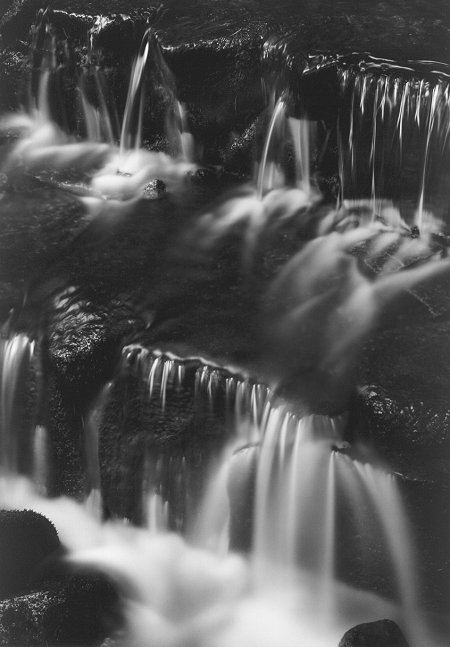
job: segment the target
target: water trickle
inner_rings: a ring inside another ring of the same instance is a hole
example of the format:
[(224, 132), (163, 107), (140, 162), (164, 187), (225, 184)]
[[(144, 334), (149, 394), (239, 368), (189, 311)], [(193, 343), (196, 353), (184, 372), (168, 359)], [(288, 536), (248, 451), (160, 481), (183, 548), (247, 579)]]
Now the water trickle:
[(0, 419), (0, 457), (2, 469), (8, 472), (17, 472), (19, 468), (19, 460), (21, 456), (21, 451), (26, 450), (29, 440), (26, 436), (31, 435), (31, 428), (27, 430), (23, 428), (20, 412), (23, 407), (26, 396), (26, 384), (29, 368), (34, 354), (34, 344), (25, 333), (19, 333), (4, 339), (0, 339), (0, 408), (1, 412)]
[[(176, 134), (178, 130), (179, 140), (179, 155), (181, 160), (187, 163), (193, 163), (195, 160), (195, 144), (193, 136), (189, 129), (188, 120), (186, 110), (182, 103), (176, 100), (175, 111), (178, 117), (178, 126), (173, 127)], [(169, 131), (169, 139), (171, 138)]]
[(269, 160), (270, 147), (274, 145), (274, 137), (278, 140), (282, 137), (281, 132), (285, 124), (285, 110), (286, 110), (284, 97), (280, 97), (274, 107), (270, 121), (266, 137), (258, 171), (257, 186), (257, 192), (261, 198), (265, 192), (283, 184), (280, 172), (275, 162)]
[(100, 391), (90, 406), (86, 416), (83, 419), (84, 438), (85, 442), (86, 472), (87, 500), (87, 506), (90, 511), (97, 519), (101, 519), (103, 514), (101, 490), (101, 483), (99, 459), (99, 430), (102, 418), (109, 399), (112, 386), (112, 383), (107, 383)]
[[(282, 95), (278, 99), (272, 109), (257, 174), (256, 185), (257, 192), (260, 198), (275, 189), (292, 185), (304, 192), (308, 199), (314, 198), (316, 192), (311, 172), (311, 151), (314, 147), (316, 139), (317, 123), (304, 117), (296, 118), (289, 116), (286, 97)], [(293, 157), (293, 168), (289, 170), (289, 165), (287, 161), (288, 157)]]
[(50, 447), (47, 429), (41, 425), (37, 425), (34, 430), (33, 445), (33, 457), (32, 480), (36, 487), (37, 492), (43, 496), (47, 494), (49, 471), (50, 464), (49, 461), (49, 449)]
[(205, 404), (208, 411), (215, 411), (222, 397), (226, 404), (226, 415), (233, 430), (240, 424), (247, 422), (257, 427), (261, 424), (265, 409), (269, 406), (273, 396), (269, 387), (239, 375), (232, 374), (226, 369), (202, 362), (195, 358), (187, 359), (162, 354), (158, 351), (150, 352), (139, 346), (128, 346), (123, 349), (123, 365), (125, 371), (130, 371), (130, 359), (137, 375), (147, 383), (149, 400), (158, 398), (162, 411), (166, 409), (167, 401), (173, 394), (172, 388), (193, 385), (195, 401), (200, 408)]
[(120, 144), (120, 156), (122, 159), (126, 151), (141, 147), (143, 113), (145, 100), (144, 77), (144, 72), (151, 49), (152, 35), (148, 29), (143, 38), (139, 52), (133, 64), (128, 91), (122, 125)]

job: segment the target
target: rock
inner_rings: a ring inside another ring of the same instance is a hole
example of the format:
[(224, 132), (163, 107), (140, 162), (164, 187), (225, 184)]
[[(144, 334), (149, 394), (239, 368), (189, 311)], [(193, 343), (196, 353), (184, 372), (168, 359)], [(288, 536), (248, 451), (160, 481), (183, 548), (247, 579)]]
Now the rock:
[(83, 573), (76, 573), (72, 575), (59, 591), (60, 598), (59, 602), (50, 606), (46, 611), (42, 621), (47, 642), (52, 645), (81, 645), (85, 647), (96, 646), (118, 629), (123, 623), (120, 598), (116, 588), (109, 579), (100, 573), (89, 572)]
[(0, 263), (0, 309), (6, 311), (24, 299), (24, 292), (29, 283), (37, 280), (41, 272), (64, 254), (70, 244), (86, 225), (86, 210), (81, 202), (73, 195), (56, 187), (21, 174), (7, 177), (2, 173), (2, 179), (5, 183), (2, 187), (3, 195), (1, 202)]
[(45, 629), (43, 622), (46, 612), (54, 606), (60, 604), (63, 599), (59, 592), (43, 590), (5, 600), (0, 603), (0, 643), (1, 647), (17, 646), (22, 647), (34, 646), (39, 647), (47, 643)]
[(118, 592), (108, 579), (99, 573), (86, 572), (71, 575), (49, 587), (0, 602), (0, 647), (7, 647), (15, 645), (22, 647), (49, 645), (54, 646), (71, 646), (96, 647), (123, 627), (123, 617)]
[(150, 182), (144, 187), (143, 192), (143, 198), (149, 200), (158, 198), (163, 196), (166, 192), (166, 186), (164, 182), (157, 179)]
[(396, 623), (390, 620), (386, 619), (358, 625), (347, 631), (339, 643), (339, 647), (408, 647), (408, 644), (401, 630)]
[(160, 389), (160, 376), (155, 378), (152, 397), (149, 397), (148, 364), (142, 373), (132, 367), (128, 371), (123, 371), (116, 377), (104, 413), (100, 429), (99, 446), (99, 460), (105, 511), (112, 517), (124, 517), (138, 523), (145, 521), (146, 510), (143, 495), (158, 485), (158, 492), (165, 501), (169, 501), (169, 525), (171, 529), (180, 531), (185, 527), (186, 513), (191, 502), (198, 501), (208, 477), (210, 461), (225, 444), (227, 437), (227, 423), (225, 393), (225, 380), (229, 375), (224, 371), (214, 385), (214, 402), (209, 402), (204, 391), (200, 393), (197, 369), (201, 369), (201, 364), (195, 360), (186, 363), (182, 384), (169, 380), (163, 396)]
[(7, 598), (25, 590), (45, 576), (46, 562), (60, 554), (61, 548), (56, 529), (46, 517), (30, 510), (1, 510), (0, 515), (0, 598)]

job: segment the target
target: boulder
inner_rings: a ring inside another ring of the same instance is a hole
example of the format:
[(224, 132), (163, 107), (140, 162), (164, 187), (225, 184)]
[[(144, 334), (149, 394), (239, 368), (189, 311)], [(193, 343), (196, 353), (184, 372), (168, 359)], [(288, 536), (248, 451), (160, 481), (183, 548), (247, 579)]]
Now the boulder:
[(25, 591), (46, 577), (46, 562), (53, 559), (61, 553), (61, 546), (55, 527), (46, 517), (31, 510), (0, 510), (0, 598), (4, 599)]
[(358, 625), (347, 631), (339, 643), (339, 647), (408, 647), (407, 641), (398, 625), (394, 622), (390, 620), (386, 619)]
[(38, 590), (0, 602), (0, 646), (5, 647), (13, 646), (27, 647), (44, 645), (66, 647), (78, 645), (85, 647), (96, 647), (123, 626), (123, 616), (118, 592), (106, 577), (94, 572), (66, 574), (65, 578), (54, 582)]

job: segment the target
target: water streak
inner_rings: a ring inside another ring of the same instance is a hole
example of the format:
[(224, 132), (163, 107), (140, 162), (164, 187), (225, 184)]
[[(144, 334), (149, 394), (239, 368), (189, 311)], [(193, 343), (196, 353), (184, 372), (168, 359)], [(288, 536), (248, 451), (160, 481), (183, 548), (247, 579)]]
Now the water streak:
[[(29, 369), (34, 353), (34, 344), (25, 333), (18, 333), (0, 341), (0, 426), (1, 430), (0, 439), (0, 447), (1, 465), (4, 470), (15, 472), (19, 469), (19, 448), (26, 448), (28, 441), (25, 437), (25, 443), (21, 438), (25, 432), (22, 428), (22, 420), (17, 421), (17, 417), (22, 409)], [(29, 431), (31, 437), (31, 427)]]
[(152, 34), (148, 29), (142, 41), (140, 50), (133, 64), (128, 91), (122, 124), (122, 128), (120, 140), (120, 158), (124, 157), (127, 150), (140, 147), (141, 143), (143, 111), (145, 98), (144, 81), (144, 75), (145, 69), (151, 48), (151, 42)]

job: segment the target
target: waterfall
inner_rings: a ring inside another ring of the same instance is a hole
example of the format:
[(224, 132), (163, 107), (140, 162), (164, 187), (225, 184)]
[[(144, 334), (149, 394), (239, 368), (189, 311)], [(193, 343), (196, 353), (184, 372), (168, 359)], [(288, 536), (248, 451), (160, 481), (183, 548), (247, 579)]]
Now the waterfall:
[[(104, 19), (100, 17), (87, 30), (87, 60), (77, 79), (82, 124), (77, 134), (64, 127), (64, 109), (55, 117), (54, 94), (68, 44), (58, 43), (47, 12), (40, 12), (33, 35), (33, 69), (28, 113), (5, 120), (22, 133), (4, 167), (33, 175), (79, 196), (96, 226), (84, 233), (109, 241), (104, 232), (126, 221), (135, 237), (146, 217), (155, 227), (155, 239), (143, 255), (157, 255), (165, 226), (194, 268), (195, 278), (171, 272), (176, 254), (157, 259), (151, 281), (179, 280), (180, 291), (206, 269), (208, 290), (219, 289), (209, 275), (226, 267), (239, 294), (251, 297), (248, 317), (255, 317), (255, 359), (230, 351), (226, 358), (241, 357), (243, 362), (216, 364), (208, 355), (181, 356), (168, 352), (163, 331), (161, 348), (156, 343), (159, 321), (165, 317), (165, 298), (136, 289), (145, 314), (131, 303), (136, 293), (114, 292), (113, 307), (126, 312), (120, 326), (106, 324), (109, 292), (105, 282), (96, 332), (102, 342), (121, 337), (114, 350), (123, 352), (113, 373), (98, 371), (95, 392), (85, 395), (83, 383), (76, 394), (66, 394), (80, 427), (80, 448), (86, 485), (83, 502), (48, 498), (54, 436), (27, 401), (29, 383), (46, 368), (30, 337), (19, 328), (0, 341), (0, 502), (3, 508), (32, 508), (48, 516), (55, 524), (73, 563), (101, 568), (116, 581), (123, 596), (127, 622), (119, 644), (136, 647), (228, 647), (335, 647), (348, 627), (372, 618), (390, 617), (402, 626), (412, 647), (441, 647), (430, 636), (419, 598), (420, 581), (414, 537), (396, 478), (383, 468), (375, 452), (358, 452), (347, 442), (346, 416), (313, 415), (309, 411), (339, 411), (354, 386), (352, 373), (370, 333), (401, 294), (448, 271), (447, 246), (440, 217), (448, 193), (435, 169), (449, 166), (450, 92), (446, 78), (435, 73), (420, 79), (412, 69), (339, 67), (339, 113), (332, 128), (309, 119), (287, 90), (273, 95), (263, 116), (267, 124), (254, 183), (201, 210), (196, 202), (193, 218), (161, 218), (160, 203), (146, 211), (153, 183), (160, 181), (170, 194), (169, 211), (184, 201), (199, 152), (189, 128), (189, 108), (177, 97), (175, 80), (154, 32), (147, 28), (132, 66), (120, 129), (115, 106), (108, 94), (95, 43)], [(318, 204), (316, 151), (319, 127), (336, 136), (340, 193), (338, 208)], [(146, 115), (156, 86), (164, 96), (163, 127), (168, 153), (146, 149)], [(45, 315), (28, 296), (19, 323)], [(61, 310), (74, 311), (82, 285), (60, 302)], [(274, 253), (264, 245), (279, 235)], [(65, 391), (71, 391), (71, 378), (66, 376)], [(76, 324), (85, 325), (81, 309)], [(227, 260), (234, 244), (240, 249)], [(176, 333), (184, 344), (182, 325)]]
[[(23, 453), (27, 453), (29, 441), (31, 435), (31, 421), (28, 421), (30, 429), (25, 429), (20, 414), (26, 399), (26, 380), (30, 377), (28, 373), (34, 352), (34, 344), (24, 332), (0, 340), (0, 423), (1, 427), (0, 444), (1, 467), (7, 472), (16, 472), (19, 468), (19, 461), (24, 459)], [(36, 434), (41, 435), (39, 429)]]
[(287, 145), (292, 148), (294, 160), (294, 186), (302, 190), (308, 198), (314, 196), (314, 186), (311, 173), (311, 150), (316, 134), (316, 123), (306, 118), (296, 118), (288, 115), (287, 100), (286, 96), (280, 96), (273, 107), (271, 116), (258, 169), (256, 184), (258, 194), (261, 198), (268, 192), (276, 188), (285, 187), (287, 183), (287, 176), (283, 154)]
[(138, 148), (141, 146), (143, 113), (145, 97), (144, 86), (144, 72), (147, 62), (150, 50), (151, 37), (149, 29), (144, 36), (141, 45), (140, 50), (133, 64), (128, 91), (122, 125), (122, 129), (120, 141), (120, 156), (123, 157), (126, 151), (133, 148)]
[[(450, 169), (449, 144), (450, 100), (448, 80), (433, 72), (428, 78), (417, 78), (408, 70), (401, 73), (394, 68), (383, 71), (372, 69), (362, 72), (349, 67), (341, 70), (340, 77), (342, 106), (339, 121), (339, 140), (340, 178), (344, 199), (369, 197), (374, 215), (378, 214), (382, 200), (391, 199), (395, 205), (412, 211), (411, 219), (421, 229), (428, 210), (432, 209), (437, 215), (448, 197), (443, 179), (442, 169)], [(409, 174), (413, 159), (420, 159), (422, 163), (414, 165), (414, 174)]]

